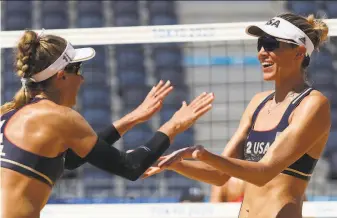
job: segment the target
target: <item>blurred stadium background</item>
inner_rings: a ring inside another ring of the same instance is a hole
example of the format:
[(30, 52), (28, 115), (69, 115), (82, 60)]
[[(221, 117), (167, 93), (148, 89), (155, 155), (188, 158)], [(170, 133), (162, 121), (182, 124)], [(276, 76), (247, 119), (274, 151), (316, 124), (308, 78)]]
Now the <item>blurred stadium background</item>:
[[(150, 138), (159, 125), (167, 120), (180, 105), (182, 100), (188, 100), (203, 91), (214, 91), (217, 98), (212, 111), (192, 128), (177, 137), (169, 152), (199, 142), (217, 153), (221, 152), (237, 126), (245, 106), (256, 92), (273, 88), (273, 84), (263, 82), (259, 64), (256, 58), (256, 42), (238, 41), (233, 42), (201, 43), (126, 44), (116, 45), (92, 45), (96, 50), (96, 57), (84, 66), (85, 82), (79, 95), (77, 108), (95, 129), (104, 127), (136, 107), (144, 98), (150, 87), (160, 79), (171, 80), (176, 89), (168, 98), (162, 111), (148, 122), (138, 126), (129, 132), (115, 146), (121, 149), (128, 150), (141, 144)], [(114, 1), (1, 1), (1, 31), (31, 29), (55, 29), (134, 26), (220, 23), (258, 21), (264, 21), (282, 12), (290, 11), (303, 15), (313, 14), (322, 15), (328, 18), (337, 18), (337, 1), (331, 1)], [(88, 164), (75, 171), (66, 172), (55, 188), (49, 203), (132, 203), (155, 202), (177, 202), (183, 193), (191, 187), (198, 188), (205, 197), (202, 201), (208, 201), (211, 186), (187, 179), (173, 172), (166, 172), (148, 179), (131, 182), (107, 174)], [(337, 47), (337, 37), (333, 37), (319, 52), (314, 54), (309, 71), (309, 80), (314, 81), (313, 86), (326, 94), (332, 102), (332, 128), (330, 138), (324, 156), (318, 163), (306, 194), (309, 200), (336, 200), (337, 192), (337, 79), (336, 75)], [(1, 104), (9, 100), (21, 85), (14, 74), (12, 48), (1, 49)]]

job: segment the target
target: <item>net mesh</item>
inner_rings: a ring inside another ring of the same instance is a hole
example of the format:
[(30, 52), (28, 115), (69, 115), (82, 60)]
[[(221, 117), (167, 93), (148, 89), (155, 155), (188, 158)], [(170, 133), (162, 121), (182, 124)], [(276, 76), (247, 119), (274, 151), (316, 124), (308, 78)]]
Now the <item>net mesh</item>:
[[(91, 61), (84, 64), (83, 70), (86, 80), (81, 91), (76, 107), (96, 130), (101, 128), (127, 113), (142, 101), (148, 91), (159, 79), (171, 80), (176, 89), (167, 99), (161, 112), (148, 122), (140, 125), (126, 134), (115, 146), (123, 150), (128, 150), (146, 142), (157, 128), (170, 117), (180, 105), (182, 100), (189, 100), (204, 91), (214, 92), (216, 96), (212, 111), (202, 118), (189, 130), (178, 136), (168, 152), (193, 144), (202, 144), (211, 151), (220, 154), (235, 131), (245, 108), (255, 93), (274, 88), (273, 84), (262, 81), (261, 70), (256, 55), (256, 41), (244, 34), (244, 27), (250, 23), (230, 23), (224, 24), (129, 27), (117, 28), (101, 28), (57, 30), (50, 30), (45, 33), (58, 34), (71, 41), (75, 45), (93, 46), (96, 51), (96, 57)], [(131, 182), (107, 174), (89, 165), (85, 165), (76, 171), (68, 172), (57, 184), (50, 199), (50, 203), (124, 203), (122, 206), (84, 206), (68, 207), (64, 205), (48, 205), (44, 211), (44, 217), (66, 217), (74, 213), (78, 217), (92, 217), (99, 211), (99, 217), (138, 217), (144, 212), (144, 217), (236, 217), (239, 204), (202, 204), (198, 205), (166, 204), (129, 205), (125, 203), (142, 203), (177, 202), (183, 191), (190, 187), (201, 187), (205, 195), (205, 201), (209, 196), (211, 186), (191, 180), (169, 171), (143, 180)], [(22, 32), (18, 31), (1, 32), (2, 61), (1, 80), (1, 103), (10, 100), (14, 93), (20, 86), (18, 79), (13, 76), (11, 55), (14, 42)], [(327, 179), (328, 164), (323, 157), (319, 162), (307, 190), (308, 200), (333, 200), (337, 190), (334, 182)], [(304, 208), (304, 217), (337, 217), (334, 202), (316, 202)], [(337, 20), (329, 20), (331, 37), (337, 35)], [(334, 38), (323, 48), (328, 51), (337, 46)], [(314, 55), (311, 62), (326, 63), (326, 58)], [(327, 80), (322, 80), (321, 86), (330, 85)], [(309, 70), (311, 77), (315, 71)], [(127, 206), (127, 210), (121, 210)], [(331, 57), (333, 62), (335, 57)]]

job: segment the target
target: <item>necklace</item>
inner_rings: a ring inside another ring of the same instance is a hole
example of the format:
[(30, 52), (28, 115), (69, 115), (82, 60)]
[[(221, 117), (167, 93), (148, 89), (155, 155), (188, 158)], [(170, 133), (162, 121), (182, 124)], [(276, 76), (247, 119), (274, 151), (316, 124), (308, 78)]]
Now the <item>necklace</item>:
[[(272, 111), (273, 110), (283, 103), (284, 102), (286, 101), (283, 101), (282, 102), (276, 103), (274, 104), (277, 104), (273, 107), (271, 107), (272, 105), (272, 103), (271, 103), (267, 109), (268, 114), (270, 114)], [(294, 92), (291, 92), (287, 94), (285, 98), (285, 100), (289, 99), (288, 98), (288, 97), (292, 97), (290, 99), (292, 100), (295, 94)], [(275, 98), (275, 94), (273, 98), (272, 97), (272, 102), (275, 102), (274, 100)]]

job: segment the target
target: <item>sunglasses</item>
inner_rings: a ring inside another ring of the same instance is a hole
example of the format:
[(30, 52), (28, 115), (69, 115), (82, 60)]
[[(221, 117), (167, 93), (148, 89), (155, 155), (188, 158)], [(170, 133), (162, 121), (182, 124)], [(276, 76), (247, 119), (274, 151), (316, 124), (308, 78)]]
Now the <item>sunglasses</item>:
[(64, 69), (67, 73), (79, 75), (82, 75), (81, 66), (82, 66), (82, 62), (77, 62), (79, 63), (72, 63), (67, 65)]
[(263, 47), (265, 51), (270, 52), (275, 50), (276, 49), (280, 48), (280, 42), (283, 42), (291, 45), (292, 48), (297, 47), (299, 44), (295, 42), (288, 40), (280, 39), (268, 36), (263, 36), (258, 38), (257, 48), (258, 52), (260, 51), (262, 47)]

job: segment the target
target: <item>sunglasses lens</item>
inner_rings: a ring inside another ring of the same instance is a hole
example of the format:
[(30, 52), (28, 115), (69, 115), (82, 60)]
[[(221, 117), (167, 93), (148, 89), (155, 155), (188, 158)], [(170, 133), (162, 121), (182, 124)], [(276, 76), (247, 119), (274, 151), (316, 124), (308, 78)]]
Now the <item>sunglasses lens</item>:
[(260, 51), (262, 47), (263, 47), (265, 51), (272, 51), (278, 48), (279, 48), (279, 40), (278, 42), (275, 38), (267, 37), (260, 37), (258, 40), (258, 44), (257, 48), (259, 52)]
[(81, 75), (81, 65), (80, 63), (76, 63), (74, 64), (69, 64), (65, 69), (68, 73), (72, 73), (77, 75)]

